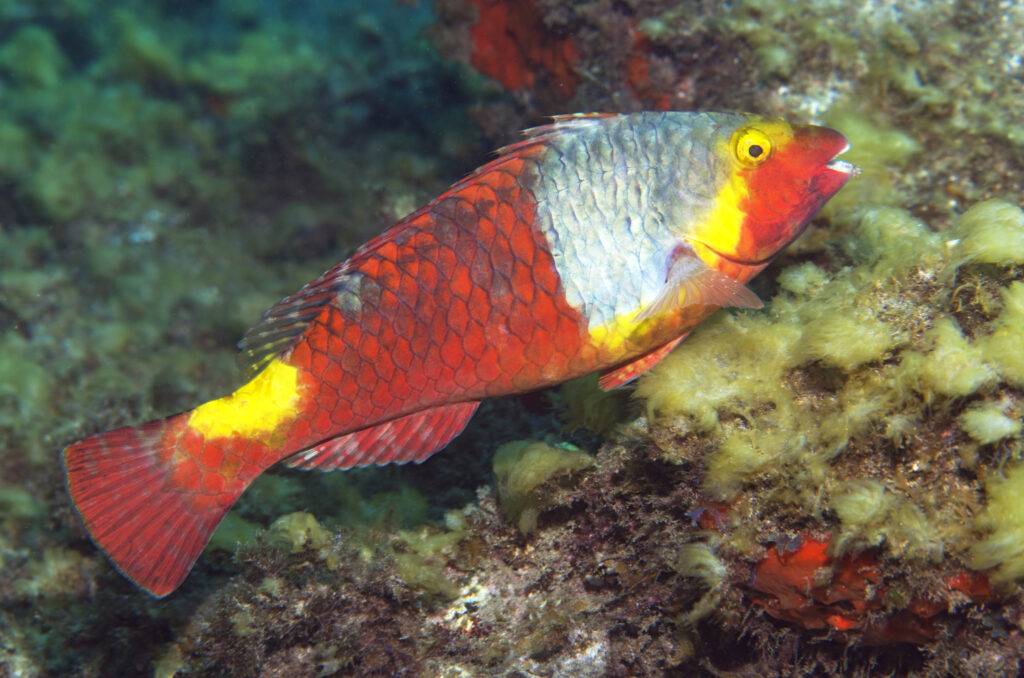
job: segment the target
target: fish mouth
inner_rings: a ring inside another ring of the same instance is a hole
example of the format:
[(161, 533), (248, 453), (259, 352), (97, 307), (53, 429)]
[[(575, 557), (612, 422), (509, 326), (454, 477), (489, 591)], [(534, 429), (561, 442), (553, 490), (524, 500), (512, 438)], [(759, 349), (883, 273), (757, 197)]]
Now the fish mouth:
[(831, 170), (852, 176), (856, 176), (861, 173), (861, 169), (848, 161), (837, 158), (851, 148), (848, 141), (845, 146), (824, 166)]
[[(687, 237), (684, 239), (691, 243), (701, 245), (714, 254), (722, 259), (738, 265), (749, 266), (754, 266), (763, 265), (769, 263), (776, 253), (774, 253), (761, 259), (753, 260), (745, 260), (722, 252), (703, 241), (699, 239), (691, 237)], [(786, 243), (787, 245), (799, 235), (798, 232), (793, 238)]]
[[(851, 147), (848, 141), (822, 167), (843, 176), (821, 172), (818, 176), (813, 178), (811, 183), (813, 192), (817, 194), (827, 194), (822, 203), (851, 178), (861, 174), (861, 168), (848, 161), (838, 158)], [(691, 236), (687, 238), (692, 244), (699, 244), (720, 258), (731, 263), (744, 266), (762, 266), (767, 264), (781, 251), (787, 247), (802, 233), (803, 227), (793, 229), (791, 236), (781, 244), (773, 248), (771, 253), (759, 258), (747, 259), (720, 251), (706, 242)]]

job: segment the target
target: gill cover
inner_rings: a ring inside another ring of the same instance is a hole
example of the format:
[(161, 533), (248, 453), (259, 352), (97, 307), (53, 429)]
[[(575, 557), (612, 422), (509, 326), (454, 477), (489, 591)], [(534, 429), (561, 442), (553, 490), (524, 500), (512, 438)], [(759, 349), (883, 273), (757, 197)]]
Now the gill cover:
[(824, 203), (850, 176), (847, 163), (833, 163), (836, 156), (848, 147), (846, 139), (835, 130), (807, 125), (794, 125), (778, 119), (755, 118), (740, 127), (715, 150), (730, 171), (709, 214), (685, 237), (712, 264), (718, 259), (745, 265), (763, 265), (800, 234), (808, 222)]

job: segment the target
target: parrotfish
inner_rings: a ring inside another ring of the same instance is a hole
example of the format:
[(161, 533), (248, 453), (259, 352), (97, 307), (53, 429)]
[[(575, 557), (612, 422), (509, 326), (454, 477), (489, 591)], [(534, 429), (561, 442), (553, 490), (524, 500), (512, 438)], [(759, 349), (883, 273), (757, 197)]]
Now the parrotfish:
[(857, 170), (838, 157), (849, 145), (835, 130), (740, 113), (647, 112), (627, 115), (581, 114), (556, 117), (551, 124), (526, 131), (522, 140), (499, 151), (497, 157), (357, 250), (353, 255), (269, 309), (239, 344), (251, 369), (250, 380), (233, 393), (177, 415), (88, 437), (65, 448), (64, 461), (70, 495), (91, 537), (123, 574), (154, 596), (163, 597), (179, 587), (226, 512), (255, 478), (278, 461), (302, 469), (335, 470), (374, 464), (422, 462), (462, 432), (482, 399), (531, 391), (599, 371), (603, 389), (622, 386), (658, 362), (696, 325), (719, 307), (758, 308), (762, 302), (744, 285), (793, 239)]

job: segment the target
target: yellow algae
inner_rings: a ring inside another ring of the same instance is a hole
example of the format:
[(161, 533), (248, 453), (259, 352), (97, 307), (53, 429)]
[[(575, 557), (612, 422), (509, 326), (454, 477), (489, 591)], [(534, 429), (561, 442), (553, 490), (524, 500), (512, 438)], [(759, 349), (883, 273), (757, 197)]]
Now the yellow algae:
[(1021, 347), (1024, 343), (1024, 282), (1015, 281), (1002, 290), (1003, 309), (998, 317), (993, 323), (994, 332), (976, 340), (975, 344), (987, 363), (991, 365), (1005, 381), (1019, 388), (1024, 388), (1024, 351)]
[(851, 236), (840, 241), (839, 245), (854, 262), (863, 266), (858, 272), (863, 278), (861, 283), (873, 285), (883, 282), (889, 276), (904, 275), (914, 269), (927, 271), (935, 267), (944, 269), (946, 250), (944, 239), (907, 210), (887, 206), (872, 205), (851, 210), (844, 220), (850, 220), (855, 229)]
[(60, 547), (44, 548), (40, 557), (34, 559), (21, 570), (26, 576), (13, 580), (13, 591), (18, 596), (26, 598), (49, 598), (66, 599), (70, 591), (86, 588), (95, 575), (96, 563), (76, 550)]
[(908, 160), (922, 149), (921, 143), (905, 132), (888, 126), (883, 122), (851, 110), (849, 105), (836, 105), (823, 118), (822, 123), (841, 131), (850, 140), (851, 148), (841, 157), (861, 168), (861, 174), (856, 181), (852, 181), (825, 206), (823, 213), (833, 214), (848, 206), (871, 204), (899, 204), (903, 199), (896, 189), (893, 180), (893, 167), (901, 167), (907, 164)]
[(1011, 437), (1015, 437), (1020, 434), (1022, 426), (1020, 419), (1007, 416), (1005, 405), (990, 403), (970, 408), (960, 415), (959, 419), (962, 427), (969, 436), (981, 444), (990, 444)]
[(715, 553), (712, 547), (706, 543), (699, 542), (682, 545), (679, 550), (675, 568), (681, 575), (700, 579), (707, 588), (714, 588), (723, 583), (728, 573), (728, 567)]
[(327, 546), (332, 533), (322, 527), (313, 515), (307, 512), (299, 511), (279, 517), (273, 522), (267, 531), (265, 539), (269, 545), (297, 554), (307, 548), (319, 550)]
[(957, 249), (965, 261), (1003, 265), (1024, 264), (1024, 211), (1018, 206), (1002, 200), (993, 199), (981, 202), (968, 209), (958, 220), (956, 232), (960, 237)]
[[(1003, 442), (1011, 457), (1019, 452), (1023, 423), (1013, 394), (992, 400), (1001, 384), (1024, 387), (1024, 281), (1016, 280), (999, 289), (994, 278), (987, 306), (949, 305), (953, 292), (994, 265), (1017, 266), (1016, 229), (1022, 211), (1007, 202), (991, 201), (976, 206), (957, 221), (953, 235), (936, 233), (906, 210), (877, 205), (845, 212), (839, 229), (850, 229), (834, 242), (846, 265), (827, 271), (812, 263), (796, 264), (778, 273), (779, 291), (762, 312), (720, 313), (695, 330), (681, 347), (640, 379), (636, 393), (646, 399), (650, 419), (673, 418), (673, 428), (712, 446), (703, 456), (703, 492), (711, 499), (797, 507), (832, 524), (832, 554), (843, 555), (874, 547), (909, 561), (940, 563), (947, 550), (970, 552), (970, 564), (977, 569), (997, 568), (996, 581), (1007, 582), (1024, 577), (1024, 513), (1018, 498), (1024, 494), (1024, 467), (1014, 467), (985, 481), (987, 504), (976, 510), (973, 527), (964, 515), (970, 487), (958, 487), (959, 498), (937, 499), (912, 474), (896, 482), (883, 475), (878, 446), (893, 443), (905, 454), (930, 444), (926, 431), (946, 437), (958, 428), (971, 440), (915, 462), (913, 474), (967, 466), (982, 474), (993, 471), (978, 462), (980, 445)], [(854, 443), (865, 464), (853, 478), (843, 477), (842, 455)], [(934, 429), (936, 411), (952, 413), (954, 424)], [(988, 393), (990, 399), (968, 404), (964, 399)], [(698, 564), (705, 551), (691, 552)]]
[(501, 445), (496, 452), (493, 462), (493, 470), (496, 477), (496, 487), (503, 511), (507, 519), (516, 522), (522, 532), (529, 533), (535, 528), (540, 509), (539, 499), (532, 490), (546, 481), (556, 476), (574, 472), (593, 465), (594, 458), (583, 451), (566, 446), (553, 446), (536, 440), (520, 440)]
[(846, 542), (855, 535), (860, 537), (861, 546), (876, 546), (881, 543), (883, 536), (881, 532), (884, 522), (895, 501), (895, 497), (880, 482), (870, 479), (859, 479), (845, 482), (833, 494), (829, 502), (829, 506), (839, 519), (843, 529), (837, 539), (833, 542), (836, 549), (841, 552)]
[[(781, 289), (763, 312), (719, 313), (694, 331), (677, 350), (640, 379), (636, 394), (646, 399), (649, 418), (676, 417), (681, 430), (712, 434), (714, 447), (705, 457), (704, 489), (712, 498), (729, 500), (760, 476), (788, 478), (772, 492), (779, 499), (818, 511), (822, 482), (828, 477), (830, 462), (852, 439), (874, 430), (898, 441), (913, 433), (919, 419), (914, 412), (899, 412), (904, 406), (919, 407), (915, 392), (928, 402), (937, 396), (960, 397), (996, 382), (998, 376), (978, 347), (966, 339), (951, 318), (932, 318), (921, 302), (951, 282), (944, 240), (905, 210), (875, 206), (847, 216), (853, 231), (838, 244), (856, 265), (827, 272), (808, 262), (785, 269), (778, 275)], [(919, 539), (902, 538), (911, 548), (932, 554), (936, 550)], [(910, 510), (902, 512), (909, 525), (915, 515)], [(809, 386), (815, 399), (807, 400)]]
[(458, 525), (459, 519), (451, 511), (445, 520), (449, 525), (456, 524), (456, 529), (446, 529), (433, 525), (423, 525), (411, 530), (399, 530), (396, 535), (407, 550), (395, 552), (393, 556), (397, 570), (403, 582), (423, 588), (426, 592), (449, 598), (457, 597), (460, 590), (447, 571), (448, 560), (454, 556), (458, 545), (465, 538), (465, 531)]
[(926, 336), (932, 343), (931, 349), (921, 359), (914, 351), (904, 354), (903, 376), (916, 380), (916, 389), (923, 394), (933, 393), (955, 397), (962, 397), (972, 394), (982, 387), (993, 384), (997, 379), (995, 371), (987, 364), (979, 347), (967, 341), (953, 319), (943, 318), (936, 322), (935, 326)]
[(890, 551), (909, 559), (924, 560), (937, 563), (943, 558), (945, 550), (944, 543), (934, 519), (929, 517), (920, 507), (909, 501), (900, 501), (890, 514), (885, 534)]
[[(755, 476), (768, 469), (778, 468), (801, 459), (807, 451), (807, 438), (790, 430), (785, 423), (780, 426), (766, 427), (756, 432), (741, 430), (732, 433), (712, 452), (705, 457), (706, 471), (704, 481), (704, 488), (708, 495), (717, 500), (732, 500), (746, 482), (750, 482)], [(805, 474), (812, 474), (820, 480), (823, 457), (815, 461), (808, 459), (806, 464), (799, 472)]]
[(617, 423), (621, 422), (629, 411), (627, 405), (628, 391), (624, 389), (603, 390), (599, 387), (597, 373), (566, 382), (559, 389), (556, 409), (560, 411), (560, 416), (569, 431), (584, 428), (605, 435), (611, 433)]
[(673, 352), (640, 379), (636, 393), (647, 400), (649, 414), (688, 415), (699, 430), (712, 431), (718, 427), (720, 410), (725, 407), (768, 402), (778, 403), (788, 398), (782, 374), (796, 363), (792, 349), (801, 336), (800, 327), (788, 322), (772, 321), (762, 315), (718, 314), (705, 323), (683, 342), (682, 349)]
[(804, 332), (797, 350), (804, 359), (819, 360), (828, 365), (841, 368), (848, 371), (862, 364), (878, 360), (896, 344), (896, 338), (892, 327), (866, 313), (859, 313), (852, 309), (840, 309), (820, 315)]
[(944, 545), (933, 524), (919, 507), (905, 500), (877, 480), (866, 477), (843, 482), (832, 492), (827, 504), (839, 520), (839, 527), (831, 543), (831, 549), (836, 556), (886, 544), (890, 551), (905, 558), (938, 562), (944, 554)]
[(1024, 577), (1024, 503), (1020, 499), (1024, 494), (1024, 466), (1016, 465), (1006, 470), (1005, 475), (996, 473), (985, 481), (987, 505), (974, 522), (975, 529), (986, 535), (970, 548), (970, 566), (975, 569), (986, 569), (996, 568), (992, 578), (995, 583), (1006, 583)]
[(718, 556), (710, 544), (698, 542), (686, 544), (680, 547), (674, 566), (679, 575), (698, 579), (708, 591), (680, 619), (683, 625), (690, 626), (717, 609), (727, 583), (729, 569), (727, 563)]
[(810, 261), (803, 264), (791, 266), (779, 273), (777, 281), (782, 289), (795, 295), (807, 295), (818, 291), (828, 282), (828, 274)]
[(153, 661), (152, 666), (153, 674), (153, 678), (173, 678), (187, 671), (188, 667), (183, 658), (180, 646), (176, 643), (169, 643)]

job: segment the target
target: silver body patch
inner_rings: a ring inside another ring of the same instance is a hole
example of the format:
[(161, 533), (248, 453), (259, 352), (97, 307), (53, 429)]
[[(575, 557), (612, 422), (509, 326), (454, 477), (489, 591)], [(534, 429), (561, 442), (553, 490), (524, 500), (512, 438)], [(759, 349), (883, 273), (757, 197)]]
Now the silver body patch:
[(548, 151), (542, 157), (534, 190), (537, 201), (536, 226), (545, 234), (569, 302), (587, 318), (591, 328), (607, 327), (619, 316), (636, 314), (655, 300), (665, 283), (673, 250), (682, 243), (690, 226), (707, 215), (729, 172), (713, 150), (748, 121), (743, 115), (669, 112), (636, 114), (606, 118), (572, 118), (555, 124), (564, 128), (547, 142)]

